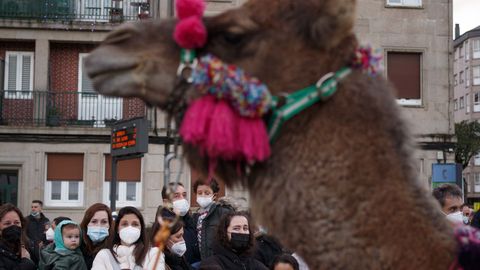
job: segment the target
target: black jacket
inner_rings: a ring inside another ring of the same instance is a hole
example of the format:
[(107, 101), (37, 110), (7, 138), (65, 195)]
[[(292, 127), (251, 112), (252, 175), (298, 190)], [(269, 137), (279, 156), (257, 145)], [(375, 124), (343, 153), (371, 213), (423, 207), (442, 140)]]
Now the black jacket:
[(183, 237), (185, 241), (187, 249), (186, 253), (184, 255), (189, 264), (192, 264), (196, 262), (200, 261), (200, 254), (198, 246), (197, 233), (195, 220), (193, 218), (188, 212), (186, 215), (182, 217), (182, 220), (184, 224), (184, 233)]
[(254, 256), (258, 261), (262, 262), (265, 266), (270, 267), (272, 263), (276, 256), (283, 254), (285, 251), (279, 241), (272, 236), (270, 236), (265, 234), (261, 234), (255, 238), (256, 242)]
[[(213, 245), (215, 241), (218, 226), (221, 218), (226, 214), (230, 212), (235, 211), (232, 206), (223, 204), (213, 203), (209, 210), (208, 215), (203, 219), (202, 226), (201, 241), (199, 244), (199, 248), (202, 261), (203, 260), (214, 254), (213, 253)], [(198, 221), (199, 214), (197, 212), (194, 216), (195, 224), (195, 228)]]
[(215, 243), (214, 249), (215, 255), (212, 256), (202, 261), (200, 265), (200, 270), (268, 270), (268, 268), (259, 261), (254, 258), (249, 254), (239, 255), (228, 249)]
[(45, 226), (49, 223), (49, 219), (45, 217), (44, 213), (40, 213), (40, 218), (38, 219), (30, 215), (24, 218), (27, 220), (26, 232), (29, 239), (33, 241), (37, 246), (39, 242), (43, 242), (46, 246), (48, 244), (46, 240), (45, 233)]
[(168, 250), (165, 250), (164, 254), (165, 256), (165, 262), (168, 267), (172, 270), (192, 270), (192, 268), (185, 258), (185, 256), (179, 257), (172, 253)]
[(9, 250), (9, 248), (4, 245), (0, 243), (0, 270), (33, 270), (37, 269), (33, 261), (29, 259), (25, 258), (20, 258)]

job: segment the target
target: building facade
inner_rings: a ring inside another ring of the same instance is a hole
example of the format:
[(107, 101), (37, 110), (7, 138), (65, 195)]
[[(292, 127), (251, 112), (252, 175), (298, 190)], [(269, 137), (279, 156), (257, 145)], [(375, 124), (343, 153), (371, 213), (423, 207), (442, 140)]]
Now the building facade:
[(414, 136), (419, 149), (416, 153), (416, 159), (422, 181), (431, 186), (432, 164), (437, 163), (454, 163), (453, 145), (454, 124), (450, 99), (453, 93), (451, 89), (452, 47), (452, 1), (418, 0), (359, 0), (357, 13), (356, 30), (361, 42), (381, 50), (383, 54), (384, 74), (392, 83), (396, 90), (397, 100)]
[[(19, 1), (7, 0), (0, 3), (0, 82), (3, 87), (0, 102), (0, 185), (2, 202), (12, 201), (27, 213), (32, 199), (42, 199), (45, 203), (45, 212), (50, 217), (67, 215), (79, 221), (87, 207), (96, 202), (109, 203), (110, 125), (117, 120), (145, 116), (151, 125), (149, 151), (143, 158), (125, 161), (118, 172), (119, 180), (117, 206), (133, 205), (141, 209), (147, 220), (152, 221), (157, 206), (161, 204), (160, 192), (163, 184), (166, 132), (165, 116), (136, 99), (107, 98), (95, 93), (83, 71), (83, 58), (119, 23), (148, 17), (165, 18), (173, 15), (173, 0), (117, 0), (113, 1), (95, 0), (76, 1), (66, 0), (23, 0)], [(415, 0), (359, 0), (356, 31), (362, 41), (382, 50), (386, 67), (385, 75), (392, 80), (398, 91), (399, 102), (421, 149), (417, 153), (418, 166), (423, 180), (427, 185), (431, 175), (431, 164), (437, 162), (441, 154), (441, 163), (454, 159), (450, 153), (453, 124), (451, 117), (450, 95), (451, 9), (451, 1)], [(244, 4), (246, 0), (224, 0), (220, 1), (207, 1), (207, 16)], [(187, 168), (180, 178), (189, 191), (191, 186), (192, 172)], [(233, 188), (225, 192), (230, 195), (248, 197), (243, 190)], [(412, 79), (406, 85), (402, 75)], [(178, 170), (178, 164), (171, 169), (175, 174)], [(402, 74), (403, 69), (411, 73)]]
[[(480, 26), (466, 32), (461, 36), (457, 34), (454, 43), (454, 67), (453, 71), (454, 81), (454, 94), (453, 98), (454, 110), (454, 117), (456, 123), (463, 121), (478, 121), (480, 118)], [(480, 203), (480, 153), (470, 160), (470, 165), (464, 169), (463, 175), (464, 179), (467, 184), (467, 197), (470, 204)]]

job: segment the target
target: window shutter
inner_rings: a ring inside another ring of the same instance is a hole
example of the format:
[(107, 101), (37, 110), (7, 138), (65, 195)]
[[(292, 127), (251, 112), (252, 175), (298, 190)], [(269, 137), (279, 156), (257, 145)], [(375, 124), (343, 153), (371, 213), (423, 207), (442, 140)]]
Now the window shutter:
[(47, 181), (83, 181), (84, 154), (64, 154), (48, 153), (47, 156)]
[[(117, 166), (117, 181), (126, 182), (141, 182), (141, 158), (136, 158), (134, 159), (122, 160), (118, 161)], [(105, 155), (105, 181), (111, 181), (111, 165), (112, 160), (111, 155)]]
[(82, 92), (91, 93), (95, 93), (92, 83), (90, 79), (85, 71), (84, 65), (84, 61), (85, 57), (81, 57), (81, 65), (80, 65), (82, 77), (81, 80), (82, 89), (81, 90)]
[(22, 63), (21, 90), (24, 91), (31, 91), (31, 76), (32, 62), (31, 55), (23, 55), (22, 58)]
[(397, 91), (397, 98), (402, 99), (420, 99), (421, 95), (420, 91), (421, 87), (421, 72), (420, 68), (421, 62), (421, 53), (392, 52), (388, 52), (388, 61), (387, 65), (388, 73), (388, 78), (394, 85)]
[(14, 91), (18, 90), (17, 87), (17, 55), (9, 55), (8, 60), (8, 75), (7, 90)]

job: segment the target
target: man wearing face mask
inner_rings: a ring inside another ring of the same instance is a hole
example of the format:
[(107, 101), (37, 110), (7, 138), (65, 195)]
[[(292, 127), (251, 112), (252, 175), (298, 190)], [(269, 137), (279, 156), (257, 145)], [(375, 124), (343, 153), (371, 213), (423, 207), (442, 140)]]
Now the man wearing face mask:
[[(190, 213), (190, 204), (187, 198), (187, 193), (182, 183), (179, 182), (175, 183), (169, 183), (168, 187), (170, 190), (175, 188), (174, 192), (170, 192), (165, 185), (162, 190), (163, 205), (173, 210), (180, 218), (183, 224), (183, 237), (185, 241), (186, 247), (185, 257), (189, 264), (192, 264), (196, 262), (200, 261), (200, 255), (198, 245), (196, 229), (194, 221), (192, 216)], [(157, 218), (160, 214), (157, 210)]]
[(463, 223), (463, 215), (461, 211), (461, 207), (463, 203), (463, 195), (461, 189), (457, 185), (453, 184), (442, 184), (434, 189), (432, 194), (437, 200), (440, 204), (443, 213), (446, 215), (447, 219), (454, 223)]
[(198, 211), (194, 216), (196, 226), (197, 236), (201, 258), (202, 261), (212, 255), (213, 255), (213, 245), (214, 243), (218, 225), (222, 217), (227, 214), (233, 212), (233, 207), (229, 205), (215, 202), (219, 191), (219, 186), (216, 180), (212, 179), (210, 182), (206, 181), (205, 183), (201, 180), (197, 180), (194, 184), (194, 191), (197, 197), (196, 201), (200, 207)]
[(46, 240), (45, 229), (50, 222), (48, 218), (42, 213), (43, 202), (39, 200), (33, 200), (31, 204), (31, 212), (29, 216), (25, 217), (27, 224), (26, 232), (29, 239), (34, 242), (34, 244), (41, 248), (44, 244), (48, 244), (48, 241)]

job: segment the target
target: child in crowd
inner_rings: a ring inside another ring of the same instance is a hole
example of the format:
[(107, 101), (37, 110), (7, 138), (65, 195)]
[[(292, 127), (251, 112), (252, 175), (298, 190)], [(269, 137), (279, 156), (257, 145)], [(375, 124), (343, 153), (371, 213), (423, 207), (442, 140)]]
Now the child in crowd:
[(56, 227), (54, 233), (54, 245), (50, 245), (41, 251), (39, 267), (40, 270), (54, 270), (58, 269), (81, 270), (87, 270), (87, 268), (80, 250), (81, 232), (79, 225), (71, 220), (66, 220), (59, 223)]
[(274, 260), (270, 268), (272, 270), (299, 270), (299, 264), (295, 258), (295, 257), (289, 254), (284, 254), (277, 256)]

